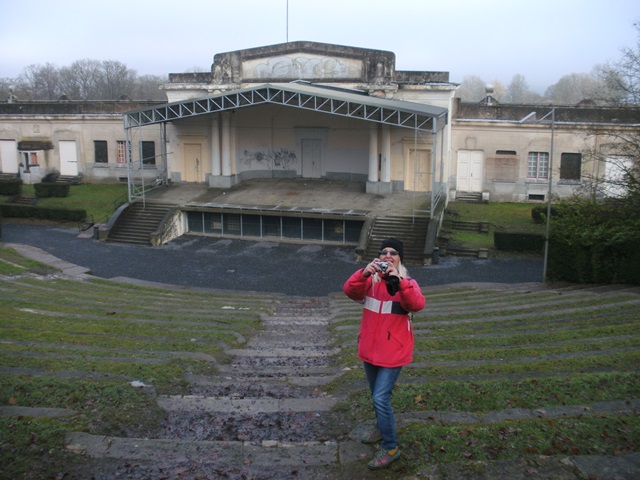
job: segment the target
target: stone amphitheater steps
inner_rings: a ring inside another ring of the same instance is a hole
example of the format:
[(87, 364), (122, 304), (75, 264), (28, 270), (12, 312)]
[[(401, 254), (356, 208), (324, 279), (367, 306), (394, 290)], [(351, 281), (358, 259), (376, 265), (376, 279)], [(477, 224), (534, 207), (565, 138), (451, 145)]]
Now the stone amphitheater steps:
[(145, 462), (160, 458), (171, 459), (171, 463), (182, 462), (215, 465), (224, 469), (240, 466), (249, 475), (277, 466), (304, 470), (307, 477), (330, 478), (316, 472), (309, 472), (308, 468), (331, 469), (360, 461), (363, 456), (371, 454), (371, 448), (352, 440), (340, 441), (325, 433), (324, 428), (338, 399), (321, 391), (322, 386), (338, 377), (342, 372), (332, 365), (331, 356), (339, 350), (330, 347), (327, 326), (331, 316), (330, 301), (325, 299), (291, 298), (277, 304), (273, 315), (263, 315), (263, 329), (247, 343), (246, 347), (226, 350), (233, 358), (228, 364), (220, 365), (216, 376), (188, 375), (191, 395), (159, 395), (156, 402), (166, 412), (164, 425), (158, 437), (153, 439), (105, 437), (76, 432), (67, 437), (68, 448), (91, 458), (107, 458)]
[[(217, 375), (185, 375), (190, 387), (187, 395), (153, 396), (165, 409), (167, 422), (150, 438), (103, 436), (78, 432), (67, 435), (68, 450), (86, 455), (80, 462), (105, 468), (95, 479), (217, 478), (308, 479), (399, 478), (413, 459), (408, 456), (389, 471), (367, 475), (366, 461), (374, 450), (353, 440), (357, 428), (344, 435), (353, 425), (341, 426), (342, 436), (325, 429), (333, 406), (340, 397), (322, 392), (325, 384), (344, 373), (333, 363), (334, 345), (353, 351), (362, 306), (337, 294), (324, 299), (268, 297), (253, 300), (275, 312), (264, 316), (262, 328), (247, 342), (238, 337), (241, 348), (226, 349), (232, 358), (217, 367)], [(630, 315), (637, 312), (637, 287), (588, 286), (494, 285), (427, 287), (428, 308), (413, 319), (420, 339), (455, 337), (462, 338), (502, 335), (501, 322), (517, 328), (537, 304), (548, 312), (573, 311), (572, 315), (602, 317), (602, 305), (609, 302), (628, 313), (623, 322), (634, 323)], [(415, 423), (472, 425), (522, 419), (576, 417), (595, 415), (629, 415), (640, 410), (638, 397), (619, 401), (550, 405), (529, 409), (508, 408), (498, 411), (416, 411), (399, 414), (396, 420), (403, 426)], [(54, 297), (64, 292), (65, 298), (78, 298), (78, 310), (88, 304), (104, 307), (90, 298), (96, 288), (117, 294), (116, 287), (102, 284), (93, 287), (82, 273), (78, 285), (52, 277), (43, 282), (26, 276), (0, 280), (3, 298)], [(539, 459), (529, 457), (517, 461), (523, 475), (504, 476), (505, 466), (516, 462), (482, 462), (478, 476), (467, 476), (469, 461), (465, 461), (457, 475), (447, 476), (456, 466), (434, 464), (410, 478), (525, 479)], [(86, 349), (91, 348), (97, 352), (125, 353), (121, 361), (156, 361), (172, 355), (191, 355), (167, 349), (155, 352), (153, 359), (139, 358), (140, 350), (125, 352), (116, 348), (5, 339), (2, 344), (9, 347), (28, 342), (34, 349), (56, 345), (88, 360)], [(592, 456), (556, 456), (555, 470), (547, 476), (535, 477), (549, 479), (603, 478), (604, 469), (584, 465)], [(94, 371), (41, 371), (19, 367), (19, 362), (1, 369), (4, 374), (93, 379), (101, 375)], [(453, 335), (448, 328), (431, 329), (439, 323), (455, 326), (456, 315), (459, 325), (471, 318), (496, 324), (496, 331), (464, 331), (470, 335)], [(0, 413), (34, 417), (71, 414), (67, 411), (13, 406), (2, 408)], [(625, 456), (597, 456), (593, 463), (622, 465), (633, 475), (619, 478), (640, 478), (640, 465), (629, 471), (634, 454)], [(493, 373), (483, 369), (481, 375), (446, 376), (448, 380), (467, 381), (515, 377), (511, 372)], [(52, 302), (39, 300), (31, 314), (57, 316)], [(237, 313), (253, 301), (224, 295), (224, 305), (233, 305)], [(550, 332), (549, 323), (532, 322), (531, 327), (516, 333)], [(428, 384), (432, 379), (427, 375), (413, 376), (404, 372), (400, 382), (416, 381)], [(577, 372), (558, 370), (536, 372), (536, 376), (569, 375)], [(345, 323), (329, 336), (326, 325), (349, 318)], [(142, 306), (137, 314), (120, 320), (137, 322), (145, 319)], [(24, 350), (24, 356), (35, 354), (59, 358), (55, 353)], [(227, 330), (234, 327), (221, 315), (219, 328)], [(200, 316), (206, 309), (194, 309), (189, 300), (189, 315)], [(537, 360), (522, 353), (515, 361), (527, 362)], [(361, 377), (347, 389), (365, 388)], [(59, 265), (65, 272), (78, 274), (73, 267)], [(494, 468), (503, 476), (482, 474)], [(181, 323), (193, 330), (192, 317)], [(567, 328), (561, 318), (553, 329)], [(608, 365), (601, 370), (617, 372), (617, 367)], [(481, 351), (483, 346), (471, 346), (469, 351)], [(604, 334), (602, 340), (621, 338)], [(526, 379), (526, 370), (515, 373)], [(21, 312), (24, 304), (11, 306)], [(161, 471), (156, 468), (159, 464), (169, 468)], [(574, 466), (583, 463), (578, 474)], [(442, 318), (452, 312), (452, 320)], [(597, 341), (595, 335), (585, 342)]]

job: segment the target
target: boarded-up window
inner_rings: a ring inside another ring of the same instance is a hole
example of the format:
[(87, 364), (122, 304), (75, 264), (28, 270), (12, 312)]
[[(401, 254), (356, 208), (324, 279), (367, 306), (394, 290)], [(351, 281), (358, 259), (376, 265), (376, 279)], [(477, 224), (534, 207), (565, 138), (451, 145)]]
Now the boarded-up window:
[(487, 180), (510, 181), (517, 181), (519, 169), (519, 157), (514, 154), (500, 154), (496, 153), (496, 155), (487, 158), (486, 175)]
[(107, 141), (96, 140), (98, 141), (94, 141), (94, 145), (95, 163), (108, 163), (108, 156)]
[(582, 155), (578, 153), (561, 153), (560, 180), (568, 180), (579, 181), (581, 178), (581, 171)]
[(155, 143), (152, 141), (142, 141), (142, 149), (143, 165), (156, 165), (155, 150)]

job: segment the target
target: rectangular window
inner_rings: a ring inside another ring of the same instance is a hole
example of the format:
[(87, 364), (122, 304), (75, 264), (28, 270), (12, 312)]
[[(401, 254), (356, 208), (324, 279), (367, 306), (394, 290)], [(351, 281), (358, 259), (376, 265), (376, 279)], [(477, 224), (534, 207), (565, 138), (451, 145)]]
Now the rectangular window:
[(126, 165), (126, 142), (124, 141), (117, 141), (116, 148), (116, 156), (117, 164), (118, 166), (122, 166)]
[(289, 238), (300, 239), (302, 236), (302, 219), (298, 217), (282, 217), (282, 233), (283, 237)]
[(152, 141), (142, 141), (142, 154), (143, 162), (142, 160), (143, 165), (156, 165), (155, 143)]
[(188, 231), (193, 232), (202, 233), (204, 230), (204, 216), (203, 212), (192, 211), (188, 211), (187, 214)]
[(303, 218), (303, 239), (314, 240), (323, 240), (323, 223), (322, 219), (312, 218)]
[(26, 172), (30, 172), (30, 167), (35, 167), (39, 166), (38, 161), (38, 152), (30, 152), (24, 151), (20, 153), (22, 153), (23, 159), (23, 166)]
[(96, 140), (98, 141), (94, 141), (94, 153), (95, 157), (94, 162), (97, 163), (101, 163), (105, 164), (108, 163), (108, 156), (107, 141)]
[(204, 212), (204, 232), (214, 234), (223, 234), (222, 219), (222, 214), (217, 212)]
[(223, 221), (223, 233), (233, 235), (241, 235), (241, 214), (232, 214), (226, 213), (228, 214), (224, 214)]
[(544, 179), (548, 178), (549, 160), (549, 154), (546, 152), (529, 152), (528, 159), (528, 178), (533, 178)]
[(264, 216), (262, 218), (262, 237), (281, 237), (281, 221), (280, 217)]
[(564, 180), (581, 181), (581, 165), (582, 161), (581, 154), (577, 153), (561, 153), (560, 180)]
[(242, 232), (243, 236), (261, 237), (261, 216), (257, 215), (242, 215)]

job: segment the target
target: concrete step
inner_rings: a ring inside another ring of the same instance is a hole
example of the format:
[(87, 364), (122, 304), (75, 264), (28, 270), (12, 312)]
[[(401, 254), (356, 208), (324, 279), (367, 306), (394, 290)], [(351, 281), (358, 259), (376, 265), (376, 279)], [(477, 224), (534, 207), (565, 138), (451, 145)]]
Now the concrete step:
[(156, 399), (160, 407), (166, 411), (213, 413), (232, 413), (240, 415), (254, 415), (260, 413), (306, 412), (328, 412), (339, 402), (336, 398), (328, 397), (312, 398), (308, 397), (302, 398), (249, 398), (215, 397), (197, 396), (160, 396)]
[(357, 442), (349, 441), (341, 443), (335, 442), (283, 442), (268, 440), (260, 442), (225, 441), (186, 441), (182, 440), (110, 437), (79, 432), (74, 432), (66, 435), (66, 444), (69, 451), (92, 458), (115, 458), (153, 462), (160, 458), (171, 459), (172, 463), (201, 463), (214, 462), (219, 465), (244, 465), (272, 467), (275, 463), (279, 466), (301, 467), (348, 463), (360, 461), (363, 454), (370, 455), (371, 448)]
[(151, 244), (150, 235), (160, 227), (162, 221), (167, 213), (176, 206), (172, 205), (155, 203), (148, 203), (144, 204), (140, 202), (130, 205), (128, 208), (120, 217), (110, 231), (107, 240), (114, 242), (147, 245)]
[(401, 216), (394, 216), (392, 217), (378, 217), (374, 223), (369, 239), (368, 247), (365, 256), (365, 261), (378, 257), (379, 245), (386, 239), (390, 237), (396, 237), (403, 241), (404, 247), (404, 256), (403, 260), (405, 264), (422, 264), (423, 260), (423, 255), (429, 218), (425, 217)]

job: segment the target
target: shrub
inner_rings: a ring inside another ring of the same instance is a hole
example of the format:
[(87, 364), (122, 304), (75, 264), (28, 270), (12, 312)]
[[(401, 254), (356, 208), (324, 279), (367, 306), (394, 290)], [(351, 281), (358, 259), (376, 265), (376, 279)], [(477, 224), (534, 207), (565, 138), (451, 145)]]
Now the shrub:
[(34, 188), (36, 197), (40, 198), (51, 197), (68, 197), (70, 189), (70, 184), (65, 184), (51, 183), (39, 182), (41, 183), (34, 184)]
[(14, 179), (6, 179), (0, 180), (0, 195), (5, 195), (9, 196), (20, 195), (21, 193), (23, 181), (19, 178)]
[(582, 283), (627, 283), (640, 284), (640, 221), (633, 206), (618, 202), (598, 202), (582, 200), (574, 200), (558, 205), (558, 214), (551, 217), (552, 228), (550, 234), (549, 264), (552, 277)]
[[(538, 224), (545, 223), (547, 214), (548, 208), (547, 206), (534, 206), (531, 211), (531, 216), (534, 222)], [(551, 213), (552, 217), (557, 214), (557, 209), (552, 206), (551, 209)]]
[(87, 217), (86, 210), (72, 210), (60, 208), (49, 208), (45, 207), (15, 204), (0, 204), (0, 215), (6, 217), (33, 218), (60, 221), (82, 221)]
[(544, 245), (544, 236), (540, 234), (518, 233), (504, 232), (496, 231), (494, 234), (494, 245), (497, 250), (508, 251), (534, 251), (541, 252)]

